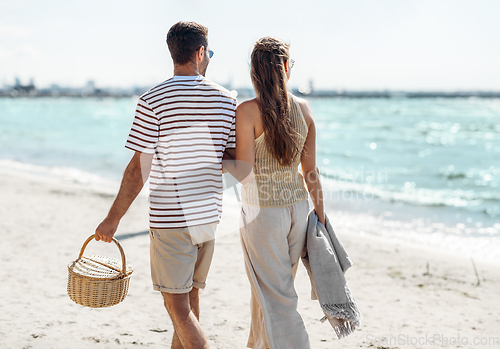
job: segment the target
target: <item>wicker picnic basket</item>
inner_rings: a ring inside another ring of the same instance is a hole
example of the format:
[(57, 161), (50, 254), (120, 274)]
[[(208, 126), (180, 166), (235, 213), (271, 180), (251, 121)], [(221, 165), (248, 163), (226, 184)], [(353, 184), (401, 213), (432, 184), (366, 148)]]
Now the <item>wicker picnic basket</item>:
[(96, 308), (109, 307), (117, 304), (124, 300), (127, 294), (130, 280), (133, 270), (131, 266), (127, 264), (123, 249), (118, 241), (113, 238), (114, 243), (117, 245), (121, 255), (121, 261), (115, 258), (92, 255), (87, 257), (83, 255), (86, 247), (91, 240), (96, 236), (92, 234), (85, 242), (82, 247), (78, 258), (68, 265), (68, 282), (67, 289), (69, 297), (76, 303), (87, 307)]

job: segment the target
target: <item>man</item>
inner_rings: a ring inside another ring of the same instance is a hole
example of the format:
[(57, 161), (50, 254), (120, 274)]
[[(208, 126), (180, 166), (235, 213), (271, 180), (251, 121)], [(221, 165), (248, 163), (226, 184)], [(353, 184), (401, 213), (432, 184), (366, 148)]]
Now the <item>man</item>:
[(125, 171), (119, 192), (107, 216), (96, 230), (96, 240), (111, 242), (120, 220), (142, 188), (145, 181), (150, 177), (150, 225), (151, 269), (153, 288), (162, 293), (165, 305), (174, 325), (172, 348), (208, 348), (208, 344), (199, 324), (199, 306), (198, 289), (204, 288), (214, 249), (215, 230), (222, 213), (222, 157), (226, 148), (235, 148), (234, 123), (236, 100), (228, 91), (204, 77), (208, 65), (213, 53), (208, 47), (208, 29), (194, 22), (179, 22), (172, 26), (167, 35), (167, 42), (174, 64), (174, 76), (152, 88), (139, 98), (133, 124), (125, 147), (136, 151)]

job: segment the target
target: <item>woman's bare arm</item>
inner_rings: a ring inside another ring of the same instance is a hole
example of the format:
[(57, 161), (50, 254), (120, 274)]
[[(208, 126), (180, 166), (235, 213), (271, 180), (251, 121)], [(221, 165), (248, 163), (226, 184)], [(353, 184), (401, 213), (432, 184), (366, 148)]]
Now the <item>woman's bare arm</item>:
[(325, 224), (325, 218), (322, 187), (320, 179), (319, 170), (316, 163), (316, 131), (311, 109), (307, 101), (299, 99), (299, 103), (306, 122), (308, 126), (308, 133), (301, 158), (301, 166), (305, 181), (315, 210), (319, 220), (323, 224)]

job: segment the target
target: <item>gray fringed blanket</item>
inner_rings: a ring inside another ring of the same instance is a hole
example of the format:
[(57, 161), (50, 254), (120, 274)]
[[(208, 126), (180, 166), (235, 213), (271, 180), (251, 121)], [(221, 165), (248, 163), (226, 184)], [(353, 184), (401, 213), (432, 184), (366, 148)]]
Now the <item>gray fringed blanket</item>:
[(327, 217), (326, 218), (326, 228), (320, 223), (314, 210), (309, 214), (306, 243), (306, 248), (302, 256), (302, 261), (308, 272), (311, 282), (312, 288), (311, 297), (313, 300), (318, 299), (325, 316), (321, 322), (328, 320), (335, 331), (339, 339), (348, 335), (355, 331), (360, 325), (361, 315), (349, 289), (344, 272), (353, 265), (344, 248), (340, 243)]

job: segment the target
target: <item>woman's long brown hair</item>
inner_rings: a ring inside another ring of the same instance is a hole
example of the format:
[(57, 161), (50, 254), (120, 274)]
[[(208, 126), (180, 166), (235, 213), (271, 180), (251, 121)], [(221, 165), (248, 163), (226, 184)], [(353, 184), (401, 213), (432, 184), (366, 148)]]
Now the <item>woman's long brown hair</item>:
[(256, 94), (256, 98), (263, 120), (266, 146), (271, 154), (283, 166), (290, 165), (300, 151), (298, 141), (300, 136), (291, 123), (290, 114), (290, 105), (286, 83), (287, 81), (285, 69), (286, 62), (289, 58), (289, 45), (279, 39), (271, 37), (264, 37), (257, 41), (251, 55), (251, 76)]

